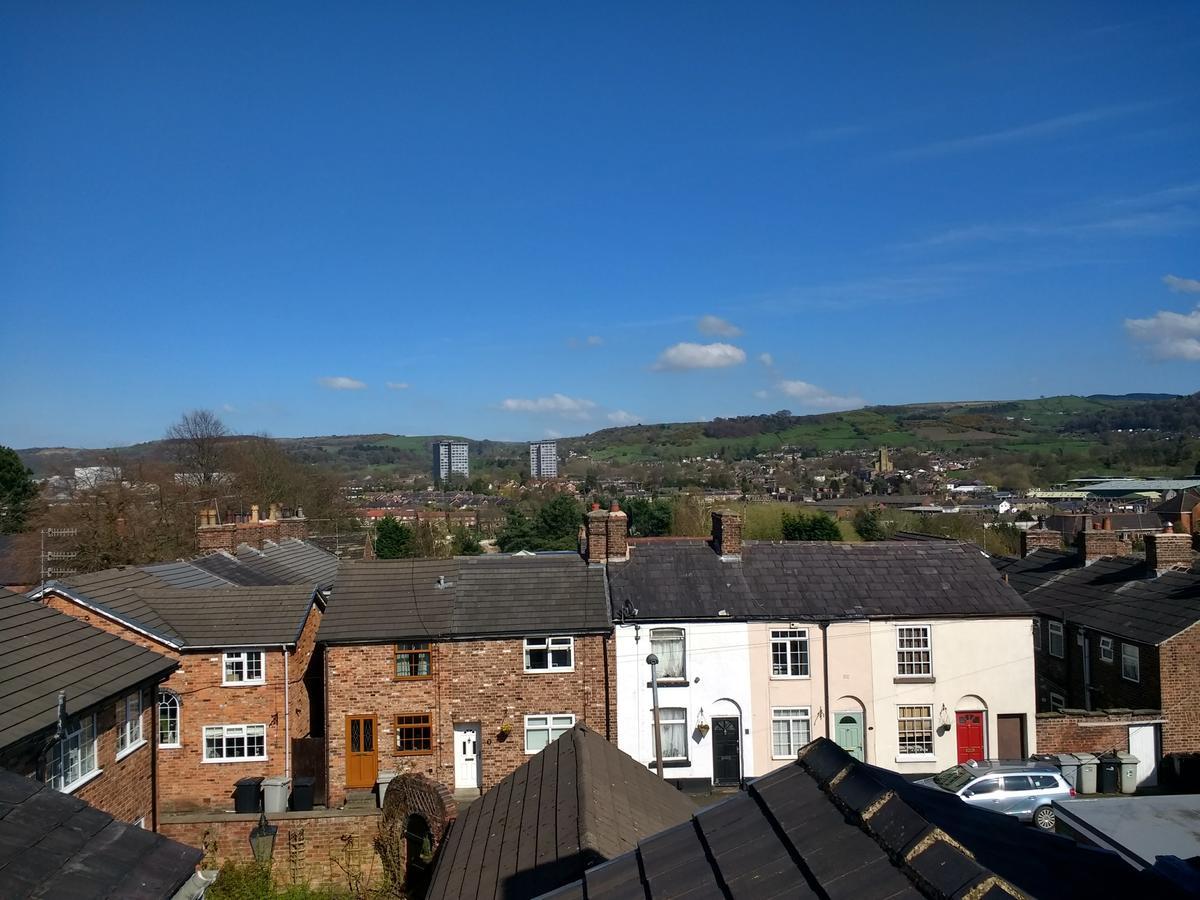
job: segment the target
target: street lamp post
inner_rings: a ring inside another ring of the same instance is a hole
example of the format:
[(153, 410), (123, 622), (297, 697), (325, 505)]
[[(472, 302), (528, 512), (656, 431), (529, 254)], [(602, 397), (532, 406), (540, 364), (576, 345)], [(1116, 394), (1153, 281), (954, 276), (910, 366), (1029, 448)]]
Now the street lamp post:
[(658, 776), (663, 778), (663, 762), (660, 720), (660, 711), (658, 698), (657, 667), (659, 660), (656, 654), (652, 653), (647, 656), (646, 661), (650, 665), (652, 694), (654, 740), (656, 764)]

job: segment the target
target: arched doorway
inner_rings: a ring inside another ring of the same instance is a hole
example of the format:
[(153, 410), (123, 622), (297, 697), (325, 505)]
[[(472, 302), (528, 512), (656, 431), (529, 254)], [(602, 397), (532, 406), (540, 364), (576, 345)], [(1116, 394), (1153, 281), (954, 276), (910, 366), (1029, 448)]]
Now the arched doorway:
[(854, 758), (862, 762), (866, 762), (866, 734), (865, 707), (857, 697), (846, 695), (834, 701), (832, 715), (834, 741)]
[(404, 885), (408, 896), (417, 897), (424, 896), (432, 871), (432, 862), (434, 854), (434, 847), (432, 830), (423, 816), (415, 813), (409, 816), (405, 825), (405, 874)]

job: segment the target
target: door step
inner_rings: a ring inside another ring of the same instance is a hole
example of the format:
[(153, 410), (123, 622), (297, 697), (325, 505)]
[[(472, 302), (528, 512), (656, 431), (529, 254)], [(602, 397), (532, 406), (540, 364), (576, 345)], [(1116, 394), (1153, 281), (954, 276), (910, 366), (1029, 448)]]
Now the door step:
[(345, 803), (343, 808), (354, 809), (373, 809), (377, 807), (376, 797), (373, 791), (368, 789), (361, 790), (351, 790), (347, 791)]

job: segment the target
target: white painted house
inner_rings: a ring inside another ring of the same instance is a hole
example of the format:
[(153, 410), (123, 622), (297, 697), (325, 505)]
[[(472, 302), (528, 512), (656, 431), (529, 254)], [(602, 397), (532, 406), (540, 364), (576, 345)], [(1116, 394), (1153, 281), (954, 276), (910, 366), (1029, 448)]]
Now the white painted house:
[(620, 748), (651, 767), (655, 761), (649, 654), (657, 656), (664, 776), (679, 782), (734, 784), (784, 765), (808, 740), (825, 735), (868, 763), (907, 773), (932, 772), (966, 759), (1026, 757), (1035, 749), (1035, 685), (1031, 611), (974, 545), (952, 542), (882, 542), (861, 544), (741, 542), (741, 519), (731, 512), (718, 512), (711, 541), (696, 539), (630, 541), (626, 557), (607, 561), (616, 638), (618, 741)]

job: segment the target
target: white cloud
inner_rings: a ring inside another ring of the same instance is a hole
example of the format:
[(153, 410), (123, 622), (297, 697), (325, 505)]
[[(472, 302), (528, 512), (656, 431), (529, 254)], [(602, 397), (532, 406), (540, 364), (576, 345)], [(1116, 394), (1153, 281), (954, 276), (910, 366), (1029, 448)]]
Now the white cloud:
[(405, 390), (410, 387), (409, 383), (403, 382), (390, 382), (386, 382), (386, 387), (390, 390)]
[(843, 396), (835, 395), (816, 385), (798, 380), (782, 380), (776, 385), (780, 392), (804, 406), (826, 409), (848, 409), (860, 407), (864, 405), (862, 398), (855, 396)]
[(585, 339), (585, 343), (589, 346), (599, 346), (604, 343), (603, 338), (597, 335), (590, 335)]
[(698, 320), (697, 327), (702, 334), (710, 336), (727, 337), (735, 337), (742, 334), (742, 329), (730, 322), (714, 315), (704, 315)]
[(1162, 278), (1164, 283), (1172, 292), (1181, 293), (1200, 293), (1200, 280), (1187, 278), (1183, 278), (1169, 274)]
[(682, 370), (730, 367), (744, 363), (747, 355), (741, 348), (725, 343), (700, 344), (689, 342), (681, 342), (665, 349), (653, 367), (656, 370)]
[(596, 347), (604, 345), (604, 338), (598, 335), (589, 335), (583, 338), (579, 338), (572, 336), (567, 339), (567, 346), (573, 349), (583, 347)]
[(769, 368), (774, 366), (774, 360), (772, 354), (764, 352), (764, 353), (759, 354), (758, 359), (761, 364)]
[(237, 408), (233, 404), (226, 403), (221, 406), (221, 411), (227, 414), (233, 414), (238, 412)]
[(1125, 319), (1124, 326), (1131, 339), (1146, 346), (1152, 355), (1161, 359), (1177, 359), (1200, 362), (1200, 306), (1188, 314), (1160, 310), (1148, 319)]
[(755, 390), (754, 395), (755, 397), (761, 399), (765, 399), (769, 396), (769, 392), (765, 389)]
[(500, 409), (510, 412), (559, 415), (570, 418), (588, 418), (589, 412), (597, 406), (593, 401), (581, 398), (573, 398), (560, 393), (556, 393), (549, 396), (536, 398), (506, 398), (500, 405)]
[(318, 383), (327, 388), (334, 390), (362, 390), (368, 386), (365, 382), (345, 376), (326, 376), (318, 379)]
[(562, 433), (554, 429), (545, 429), (545, 436), (548, 438), (555, 439), (563, 437)]
[(611, 422), (618, 425), (623, 425), (634, 424), (640, 421), (639, 417), (627, 411), (619, 409), (607, 414), (607, 419)]

